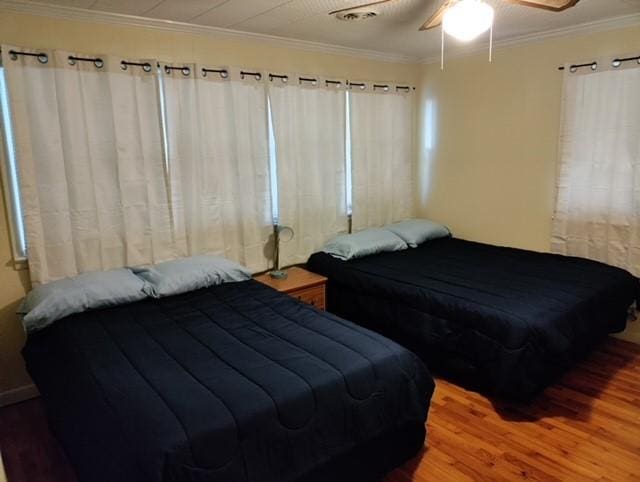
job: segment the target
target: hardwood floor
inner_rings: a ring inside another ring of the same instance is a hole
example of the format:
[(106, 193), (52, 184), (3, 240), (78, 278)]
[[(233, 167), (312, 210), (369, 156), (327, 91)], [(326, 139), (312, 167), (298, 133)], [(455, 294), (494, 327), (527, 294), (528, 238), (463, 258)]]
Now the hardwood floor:
[(526, 406), (493, 401), (439, 379), (432, 404), (428, 424), (428, 448), (423, 453), (389, 475), (384, 482), (469, 481), (539, 480), (544, 481), (640, 481), (640, 346), (611, 338), (602, 347), (564, 376), (558, 384), (550, 387), (533, 403)]
[(5, 467), (7, 482), (75, 482), (76, 478), (62, 450), (57, 442), (49, 432), (43, 405), (38, 398), (0, 409), (0, 451)]
[[(432, 481), (443, 482), (525, 480), (558, 481), (640, 481), (640, 346), (610, 338), (604, 345), (531, 404), (526, 406), (494, 401), (441, 380), (437, 384), (428, 423), (428, 446), (416, 457), (386, 477), (385, 482)], [(36, 399), (0, 409), (0, 448), (6, 469), (8, 482), (74, 482), (75, 478), (60, 448), (48, 431), (41, 401)]]

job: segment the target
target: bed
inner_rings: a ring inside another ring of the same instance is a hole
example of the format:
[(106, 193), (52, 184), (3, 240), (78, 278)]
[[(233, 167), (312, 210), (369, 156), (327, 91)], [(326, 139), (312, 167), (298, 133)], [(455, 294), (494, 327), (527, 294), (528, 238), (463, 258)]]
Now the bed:
[(390, 337), (413, 351), (426, 361), (429, 368), (469, 388), (505, 398), (525, 401), (530, 400), (607, 335), (625, 329), (629, 307), (639, 295), (639, 280), (624, 270), (589, 260), (495, 246), (446, 237), (429, 241), (412, 248), (344, 261), (321, 252), (310, 257), (306, 268), (328, 277), (327, 306), (331, 312)]
[(52, 430), (62, 444), (81, 482), (234, 482), (374, 480), (411, 457), (424, 446), (426, 416), (435, 383), (417, 356), (384, 337), (300, 302), (252, 280), (211, 287), (161, 299), (148, 299), (114, 307), (71, 315), (30, 336), (23, 351), (27, 367), (43, 397)]

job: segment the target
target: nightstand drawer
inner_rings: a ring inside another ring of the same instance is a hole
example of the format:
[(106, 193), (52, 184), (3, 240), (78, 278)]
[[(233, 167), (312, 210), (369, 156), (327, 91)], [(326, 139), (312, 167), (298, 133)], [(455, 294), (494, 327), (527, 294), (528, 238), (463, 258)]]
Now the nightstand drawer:
[(267, 273), (254, 277), (257, 281), (279, 291), (318, 308), (322, 310), (326, 310), (325, 303), (325, 287), (327, 279), (322, 276), (299, 267), (292, 267), (286, 270), (287, 277), (281, 278), (273, 278)]
[(307, 288), (290, 292), (291, 296), (299, 300), (314, 306), (324, 311), (325, 307), (325, 290), (324, 286), (317, 286), (315, 287)]

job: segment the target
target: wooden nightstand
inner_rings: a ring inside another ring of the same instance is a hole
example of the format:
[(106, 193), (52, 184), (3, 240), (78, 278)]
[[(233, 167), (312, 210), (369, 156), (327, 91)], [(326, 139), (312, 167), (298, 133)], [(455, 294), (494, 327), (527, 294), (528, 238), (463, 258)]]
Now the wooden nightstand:
[(255, 277), (256, 280), (273, 288), (314, 306), (325, 311), (325, 289), (327, 278), (298, 267), (287, 268), (288, 275), (287, 279), (274, 279), (270, 277), (268, 273)]

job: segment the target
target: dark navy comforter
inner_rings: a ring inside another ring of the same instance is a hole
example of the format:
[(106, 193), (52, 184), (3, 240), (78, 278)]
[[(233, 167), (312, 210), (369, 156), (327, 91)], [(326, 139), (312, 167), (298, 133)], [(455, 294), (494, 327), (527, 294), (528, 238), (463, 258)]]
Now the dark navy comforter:
[(424, 425), (434, 384), (421, 361), (407, 350), (377, 334), (292, 299), (252, 280), (205, 289), (159, 300), (145, 301), (71, 316), (30, 337), (23, 351), (29, 370), (45, 401), (52, 430), (58, 435), (82, 482), (203, 482), (321, 480), (366, 480), (375, 478), (411, 457), (422, 447), (425, 434)]
[(328, 277), (328, 310), (377, 331), (401, 343), (421, 356), (429, 367), (470, 387), (509, 398), (529, 400), (606, 335), (625, 329), (628, 308), (639, 292), (638, 279), (623, 270), (589, 260), (488, 245), (451, 238), (427, 241), (416, 248), (343, 262), (324, 253), (316, 253), (308, 260), (308, 268)]

